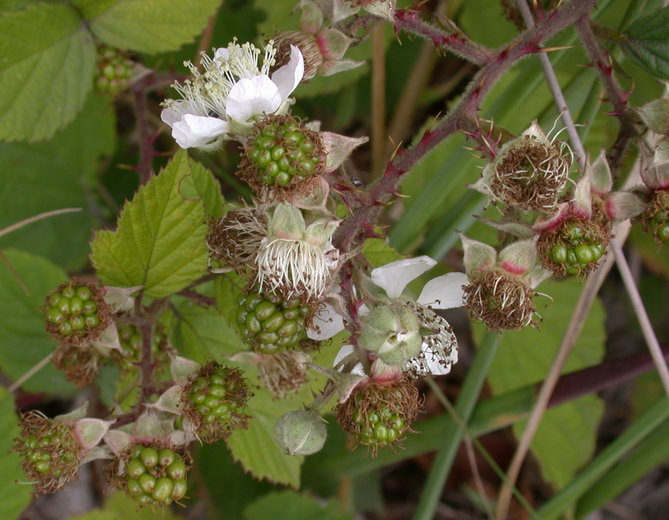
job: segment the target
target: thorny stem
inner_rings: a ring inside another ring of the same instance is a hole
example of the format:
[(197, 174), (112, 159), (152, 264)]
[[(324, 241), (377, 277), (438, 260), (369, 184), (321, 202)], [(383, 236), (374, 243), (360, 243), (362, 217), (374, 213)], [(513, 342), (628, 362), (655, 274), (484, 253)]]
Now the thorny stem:
[(603, 85), (606, 90), (609, 100), (613, 106), (613, 115), (619, 119), (621, 125), (617, 138), (608, 155), (608, 160), (612, 169), (617, 171), (631, 139), (639, 134), (636, 129), (638, 119), (630, 109), (627, 102), (630, 94), (621, 88), (613, 74), (613, 68), (605, 51), (600, 45), (592, 29), (591, 22), (587, 17), (576, 22), (575, 26), (584, 48), (594, 67), (598, 72)]
[(419, 14), (417, 11), (400, 9), (395, 11), (395, 26), (397, 30), (401, 30), (415, 34), (428, 40), (431, 40), (436, 49), (442, 49), (453, 53), (477, 65), (483, 65), (487, 63), (493, 53), (493, 51), (484, 47), (477, 43), (472, 41), (452, 24), (453, 32), (447, 32), (419, 19)]
[[(350, 217), (343, 222), (335, 236), (334, 244), (342, 252), (346, 253), (358, 245), (379, 209), (389, 196), (396, 192), (398, 182), (414, 165), (440, 142), (457, 131), (473, 128), (473, 118), (484, 96), (502, 75), (516, 62), (527, 55), (541, 51), (540, 43), (585, 16), (595, 6), (595, 0), (572, 1), (572, 2), (551, 13), (543, 20), (491, 56), (477, 74), (455, 107), (431, 130), (427, 130), (415, 145), (405, 150), (400, 150), (388, 164), (383, 176), (370, 189), (368, 203), (356, 209)], [(412, 17), (418, 16), (413, 12)]]

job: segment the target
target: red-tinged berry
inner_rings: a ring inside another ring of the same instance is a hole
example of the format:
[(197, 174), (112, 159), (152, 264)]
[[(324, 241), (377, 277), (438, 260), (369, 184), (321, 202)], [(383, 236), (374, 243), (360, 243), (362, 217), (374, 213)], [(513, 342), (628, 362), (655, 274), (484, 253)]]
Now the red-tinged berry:
[(129, 84), (134, 74), (135, 64), (127, 56), (123, 51), (109, 47), (103, 46), (98, 48), (97, 63), (97, 75), (95, 79), (95, 86), (97, 91), (103, 94), (107, 94), (114, 97), (126, 88)]
[[(243, 412), (248, 400), (252, 395), (240, 370), (226, 367), (212, 361), (203, 367), (190, 377), (182, 394), (182, 403), (184, 414), (194, 425), (196, 434), (203, 442), (213, 442), (217, 440), (227, 438), (233, 430), (246, 428), (250, 417)], [(178, 473), (179, 467), (175, 466), (174, 471)]]
[(72, 280), (57, 287), (46, 299), (43, 310), (46, 323), (46, 329), (59, 344), (80, 347), (86, 347), (99, 338), (110, 322), (111, 310), (103, 298), (104, 290), (102, 285)]
[(81, 449), (74, 435), (72, 425), (48, 419), (39, 412), (31, 411), (21, 415), (21, 436), (15, 439), (14, 449), (21, 455), (23, 467), (26, 474), (34, 484), (37, 491), (43, 493), (50, 493), (55, 491), (76, 478), (80, 459), (79, 454)]
[(249, 345), (259, 352), (269, 354), (298, 348), (301, 342), (306, 339), (307, 320), (311, 313), (310, 307), (301, 304), (297, 299), (285, 301), (281, 300), (278, 296), (269, 294), (250, 294), (242, 297), (239, 306), (238, 323), (242, 336)]
[(598, 219), (587, 220), (571, 217), (553, 229), (541, 233), (537, 242), (537, 247), (543, 266), (557, 276), (586, 274), (596, 268), (600, 259), (605, 253), (610, 237), (610, 225), (606, 224), (602, 225)]
[(293, 188), (312, 176), (321, 174), (323, 170), (324, 154), (318, 133), (304, 128), (298, 120), (288, 115), (282, 116), (268, 116), (256, 125), (254, 133), (249, 139), (239, 173), (240, 177), (258, 191), (268, 187), (281, 188)]
[(381, 383), (372, 383), (356, 388), (348, 399), (336, 407), (337, 419), (342, 428), (352, 436), (356, 444), (361, 444), (369, 447), (374, 456), (379, 448), (398, 446), (404, 438), (407, 431), (412, 431), (410, 427), (422, 405), (422, 400), (417, 388), (411, 381), (401, 380)]
[(112, 470), (116, 476), (117, 484), (131, 497), (141, 505), (148, 505), (167, 506), (184, 498), (187, 490), (186, 477), (190, 460), (186, 454), (181, 454), (172, 448), (149, 445), (133, 445), (118, 459), (114, 463)]

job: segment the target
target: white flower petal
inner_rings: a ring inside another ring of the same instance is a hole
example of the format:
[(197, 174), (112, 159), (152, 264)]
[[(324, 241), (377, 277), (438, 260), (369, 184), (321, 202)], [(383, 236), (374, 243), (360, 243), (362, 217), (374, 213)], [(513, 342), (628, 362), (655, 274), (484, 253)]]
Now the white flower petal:
[(304, 61), (303, 56), (299, 49), (295, 46), (291, 45), (291, 50), (289, 62), (276, 70), (272, 75), (271, 79), (276, 85), (283, 100), (287, 99), (299, 84), (304, 74)]
[(252, 117), (257, 115), (274, 113), (280, 106), (282, 102), (282, 98), (277, 86), (270, 78), (264, 75), (260, 75), (249, 78), (244, 78), (239, 80), (231, 89), (228, 96), (226, 104), (226, 113), (229, 118), (243, 123)]
[(434, 350), (425, 342), (423, 345), (423, 354), (427, 367), (432, 375), (444, 375), (449, 373), (453, 364), (457, 363), (458, 359), (458, 352), (457, 348), (453, 348), (449, 351), (445, 352)]
[(228, 123), (220, 119), (214, 117), (186, 114), (181, 119), (172, 125), (172, 135), (181, 148), (201, 147), (206, 145), (216, 138), (228, 132)]
[[(354, 351), (354, 347), (351, 345), (343, 345), (337, 354), (333, 363), (333, 367), (337, 369), (337, 367), (347, 356), (351, 355)], [(365, 376), (364, 369), (361, 363), (357, 363), (353, 368), (350, 373), (356, 375), (361, 376)]]
[(310, 339), (321, 341), (331, 338), (344, 329), (344, 325), (342, 316), (338, 314), (330, 304), (325, 303), (318, 311), (313, 320), (312, 328), (308, 329), (307, 334)]
[(407, 361), (403, 366), (403, 370), (415, 376), (434, 375), (443, 375), (449, 373), (453, 364), (458, 361), (458, 346), (457, 339), (447, 321), (426, 307), (417, 304), (414, 308), (417, 313), (422, 327), (428, 329), (431, 333), (423, 335), (421, 353)]
[(375, 284), (384, 289), (390, 298), (397, 298), (401, 295), (407, 284), (434, 266), (438, 262), (427, 256), (414, 257), (416, 258), (399, 260), (375, 269), (371, 271), (371, 277)]
[(464, 292), (462, 287), (469, 284), (468, 276), (464, 273), (453, 272), (442, 276), (437, 277), (427, 282), (417, 300), (419, 304), (435, 309), (446, 309), (460, 307), (463, 305)]

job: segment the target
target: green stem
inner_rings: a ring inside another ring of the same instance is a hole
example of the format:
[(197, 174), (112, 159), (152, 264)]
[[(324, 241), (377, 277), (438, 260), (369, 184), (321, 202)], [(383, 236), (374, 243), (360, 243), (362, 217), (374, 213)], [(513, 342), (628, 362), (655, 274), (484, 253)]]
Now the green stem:
[(443, 444), (434, 461), (418, 505), (413, 517), (416, 520), (429, 520), (434, 518), (436, 509), (444, 486), (445, 481), (452, 466), (456, 453), (465, 433), (464, 427), (470, 419), (500, 342), (497, 334), (488, 332), (484, 338), (465, 379), (464, 383), (455, 408), (457, 415), (465, 422), (462, 426), (454, 422), (449, 423), (443, 434)]
[(663, 399), (652, 406), (622, 434), (585, 467), (573, 481), (558, 493), (541, 508), (537, 512), (535, 520), (552, 520), (557, 518), (570, 508), (595, 482), (606, 474), (614, 464), (620, 460), (626, 453), (651, 433), (669, 418), (669, 400)]

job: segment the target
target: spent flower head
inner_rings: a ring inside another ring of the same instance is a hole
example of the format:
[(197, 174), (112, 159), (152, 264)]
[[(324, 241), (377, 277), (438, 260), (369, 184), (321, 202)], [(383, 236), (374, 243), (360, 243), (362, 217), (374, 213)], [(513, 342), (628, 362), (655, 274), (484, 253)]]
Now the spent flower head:
[(262, 239), (256, 259), (256, 280), (260, 291), (276, 293), (287, 299), (297, 298), (303, 301), (319, 300), (324, 294), (331, 281), (331, 277), (339, 262), (339, 252), (331, 243), (332, 236), (340, 221), (329, 218), (319, 218), (307, 224), (301, 211), (295, 206), (288, 204), (279, 204), (274, 209), (268, 221), (267, 236)]
[(550, 276), (550, 272), (542, 268), (537, 261), (537, 250), (535, 240), (531, 239), (515, 242), (504, 248), (498, 255), (495, 249), (488, 245), (468, 238), (463, 235), (464, 261), (466, 272), (470, 283), (464, 289), (465, 295), (464, 304), (473, 318), (481, 320), (492, 330), (518, 330), (534, 323), (536, 314), (533, 298), (536, 294), (535, 287)]
[(471, 187), (489, 196), (494, 200), (526, 210), (551, 211), (557, 206), (559, 196), (566, 185), (572, 161), (571, 152), (568, 145), (563, 141), (556, 142), (545, 134), (535, 121), (531, 126), (518, 137), (509, 141), (502, 146), (494, 160), (485, 166), (480, 180)]

